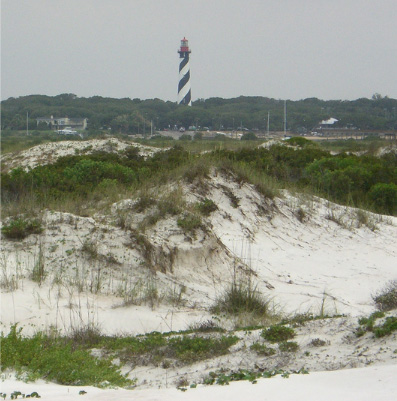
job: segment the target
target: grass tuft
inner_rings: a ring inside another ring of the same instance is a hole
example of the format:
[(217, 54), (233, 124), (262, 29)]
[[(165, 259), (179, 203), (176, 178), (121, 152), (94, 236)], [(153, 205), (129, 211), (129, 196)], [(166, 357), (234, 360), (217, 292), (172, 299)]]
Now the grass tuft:
[(393, 280), (388, 283), (385, 287), (372, 297), (375, 303), (377, 308), (381, 311), (388, 311), (397, 308), (397, 280)]
[(249, 285), (238, 283), (233, 283), (216, 302), (210, 310), (214, 313), (225, 313), (232, 314), (251, 313), (265, 317), (270, 314), (269, 307), (269, 301), (260, 294), (258, 290)]
[(36, 219), (26, 219), (21, 217), (17, 218), (11, 219), (8, 223), (3, 226), (1, 230), (5, 237), (11, 239), (21, 240), (32, 234), (40, 234), (43, 230), (42, 225), (40, 220)]

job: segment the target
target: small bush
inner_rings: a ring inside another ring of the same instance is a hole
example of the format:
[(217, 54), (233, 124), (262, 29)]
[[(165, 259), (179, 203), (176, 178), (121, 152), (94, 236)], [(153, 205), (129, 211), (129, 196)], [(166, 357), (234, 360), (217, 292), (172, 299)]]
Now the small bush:
[(21, 240), (32, 234), (40, 234), (43, 230), (41, 223), (38, 219), (29, 219), (18, 218), (10, 220), (10, 222), (2, 227), (2, 232), (6, 238), (12, 239), (16, 239)]
[(194, 231), (202, 226), (202, 223), (200, 217), (192, 214), (188, 214), (183, 217), (178, 219), (177, 221), (177, 225), (186, 233), (194, 233)]
[(368, 318), (362, 317), (364, 318), (360, 318), (358, 322), (360, 326), (357, 330), (356, 332), (356, 336), (359, 337), (363, 336), (366, 332), (373, 332), (374, 330), (374, 326), (376, 319), (382, 318), (385, 316), (384, 312), (380, 311), (379, 311), (372, 313)]
[(185, 363), (190, 363), (201, 360), (220, 355), (225, 355), (230, 347), (238, 342), (238, 337), (234, 336), (223, 336), (218, 339), (210, 338), (205, 338), (197, 336), (193, 337), (184, 336), (182, 337), (171, 338), (168, 343), (170, 348), (169, 352), (177, 359)]
[(222, 297), (217, 300), (215, 304), (211, 309), (214, 313), (219, 313), (224, 312), (232, 314), (247, 313), (253, 313), (257, 315), (265, 316), (269, 314), (268, 301), (256, 289), (248, 285), (233, 283), (229, 289), (224, 293)]
[(209, 216), (210, 214), (218, 209), (217, 205), (211, 200), (206, 198), (203, 201), (197, 204), (197, 208), (201, 214), (205, 216)]
[(320, 347), (326, 345), (326, 341), (320, 339), (320, 338), (316, 338), (312, 340), (309, 345), (316, 347)]
[(274, 325), (265, 330), (262, 331), (261, 336), (268, 341), (273, 343), (286, 341), (295, 337), (295, 333), (293, 329), (285, 326), (279, 325)]
[(133, 209), (139, 213), (141, 213), (143, 212), (150, 207), (156, 204), (156, 200), (150, 196), (146, 194), (142, 194), (135, 203)]
[(385, 335), (390, 335), (393, 331), (397, 331), (397, 317), (387, 317), (383, 325), (374, 328), (374, 333), (376, 338), (387, 336)]
[(397, 308), (397, 280), (393, 280), (386, 285), (382, 290), (373, 296), (373, 299), (375, 303), (377, 308), (381, 311), (388, 311)]
[(203, 180), (209, 177), (209, 167), (201, 161), (195, 163), (194, 163), (193, 163), (186, 168), (183, 174), (183, 178), (189, 183), (191, 184), (196, 180), (202, 181)]
[(91, 240), (86, 240), (83, 244), (81, 250), (87, 255), (89, 259), (95, 260), (99, 257), (97, 244), (90, 241)]
[(299, 349), (299, 345), (295, 342), (288, 342), (284, 341), (279, 344), (279, 347), (280, 351), (285, 352), (295, 352)]
[(276, 352), (276, 350), (263, 344), (257, 343), (255, 343), (251, 345), (250, 349), (254, 351), (259, 355), (268, 356), (274, 355)]
[(397, 212), (397, 185), (393, 183), (378, 183), (371, 188), (369, 192), (369, 197), (373, 202), (377, 210), (381, 212), (393, 215)]
[(303, 223), (305, 219), (306, 215), (305, 211), (300, 207), (295, 211), (295, 215), (299, 222)]
[(212, 320), (208, 318), (208, 320), (201, 322), (193, 324), (190, 326), (190, 330), (194, 331), (195, 332), (225, 332), (225, 330)]

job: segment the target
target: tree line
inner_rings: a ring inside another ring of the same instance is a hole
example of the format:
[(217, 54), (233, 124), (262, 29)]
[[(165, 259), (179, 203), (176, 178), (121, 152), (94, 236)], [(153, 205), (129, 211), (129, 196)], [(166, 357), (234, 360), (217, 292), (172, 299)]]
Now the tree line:
[[(250, 130), (266, 131), (269, 114), (269, 127), (271, 131), (282, 131), (284, 122), (284, 100), (257, 96), (253, 97), (242, 96), (229, 99), (220, 98), (198, 99), (189, 107), (155, 98), (146, 100), (125, 98), (119, 99), (96, 96), (87, 98), (79, 97), (74, 94), (61, 94), (56, 96), (32, 95), (8, 99), (1, 102), (1, 130), (25, 130), (27, 125), (27, 116), (30, 129), (44, 130), (49, 128), (44, 123), (37, 127), (36, 117), (55, 117), (88, 118), (88, 130), (110, 130), (116, 133), (139, 134), (148, 134), (152, 128), (162, 130), (176, 126), (210, 128), (214, 130), (231, 130), (244, 127)], [(332, 117), (338, 118), (338, 126), (372, 130), (389, 130), (397, 128), (397, 100), (376, 94), (371, 99), (363, 98), (351, 101), (345, 100), (323, 100), (311, 98), (295, 101), (287, 100), (287, 129), (293, 132), (302, 133), (312, 130), (322, 120)]]

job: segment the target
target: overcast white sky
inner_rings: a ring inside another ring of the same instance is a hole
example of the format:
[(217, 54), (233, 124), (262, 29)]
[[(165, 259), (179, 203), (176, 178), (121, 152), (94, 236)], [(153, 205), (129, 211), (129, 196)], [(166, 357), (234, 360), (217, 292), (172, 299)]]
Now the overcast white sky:
[(179, 58), (177, 51), (185, 35), (191, 48), (191, 75), (192, 99), (213, 97), (262, 96), (294, 100), (312, 97), (323, 99), (354, 99), (371, 96), (377, 92), (397, 99), (397, 0), (1, 0), (1, 99), (32, 94), (56, 95), (62, 93), (75, 93), (78, 97), (102, 96), (120, 98), (126, 97), (143, 99), (154, 98), (176, 101)]

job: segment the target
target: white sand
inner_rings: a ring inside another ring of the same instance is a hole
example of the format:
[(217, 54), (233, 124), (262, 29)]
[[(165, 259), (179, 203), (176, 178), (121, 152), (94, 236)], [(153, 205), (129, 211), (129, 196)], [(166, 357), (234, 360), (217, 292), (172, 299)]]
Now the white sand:
[[(287, 193), (273, 202), (266, 200), (249, 185), (240, 185), (218, 173), (211, 177), (205, 197), (212, 199), (219, 207), (205, 222), (207, 229), (189, 238), (178, 228), (175, 217), (166, 217), (146, 232), (146, 238), (152, 245), (151, 261), (156, 272), (147, 269), (143, 250), (134, 242), (130, 232), (115, 225), (119, 213), (126, 212), (130, 226), (135, 227), (143, 217), (129, 210), (132, 201), (125, 201), (113, 206), (111, 214), (86, 218), (58, 212), (45, 212), (43, 218), (45, 229), (42, 235), (33, 235), (20, 242), (2, 239), (0, 265), (2, 285), (1, 304), (1, 329), (7, 332), (11, 324), (18, 323), (26, 334), (51, 328), (64, 331), (87, 324), (94, 324), (107, 334), (130, 334), (187, 329), (192, 324), (212, 319), (207, 309), (229, 284), (235, 272), (243, 279), (250, 270), (254, 285), (285, 313), (346, 314), (342, 318), (310, 322), (297, 330), (298, 353), (287, 358), (280, 352), (272, 359), (261, 358), (249, 350), (249, 345), (258, 340), (259, 332), (239, 333), (241, 340), (228, 355), (181, 368), (164, 369), (154, 366), (138, 367), (131, 371), (130, 377), (138, 379), (138, 390), (103, 390), (87, 387), (85, 399), (135, 399), (139, 400), (198, 399), (239, 400), (246, 399), (281, 400), (392, 400), (396, 389), (397, 334), (375, 340), (370, 333), (358, 339), (353, 333), (357, 328), (357, 316), (367, 315), (374, 311), (372, 296), (389, 281), (397, 279), (396, 260), (397, 218), (366, 213), (368, 224), (360, 226), (356, 210), (336, 205), (320, 199), (312, 199)], [(224, 387), (214, 386), (191, 389), (184, 393), (174, 388), (181, 376), (198, 383), (210, 370), (243, 368), (252, 369), (256, 366), (265, 368), (282, 367), (287, 370), (307, 367), (311, 374), (259, 380), (258, 384), (234, 383)], [(9, 393), (15, 390), (38, 391), (44, 400), (70, 400), (78, 397), (79, 388), (40, 383), (26, 384), (7, 377), (1, 391)], [(125, 305), (125, 292), (134, 290), (142, 295), (152, 285), (162, 297), (161, 305)], [(46, 272), (46, 280), (40, 286), (30, 279), (34, 266), (42, 262)], [(183, 186), (187, 201), (195, 202), (203, 198), (198, 188)], [(34, 156), (23, 166), (34, 166), (41, 158), (39, 150), (30, 150)], [(174, 306), (168, 299), (181, 291), (182, 302)], [(95, 247), (96, 257), (90, 258), (84, 247), (88, 243)], [(317, 337), (327, 344), (315, 349), (310, 344)], [(230, 192), (239, 199), (239, 208), (232, 207)], [(301, 209), (304, 216), (302, 223), (297, 216)]]
[[(308, 375), (292, 375), (288, 378), (283, 378), (279, 376), (269, 379), (260, 379), (255, 385), (248, 382), (235, 382), (225, 386), (200, 386), (183, 392), (174, 388), (164, 389), (130, 390), (102, 390), (92, 387), (74, 387), (46, 384), (42, 381), (32, 384), (28, 384), (11, 379), (1, 383), (1, 391), (9, 394), (16, 390), (28, 394), (37, 391), (43, 401), (50, 400), (58, 401), (85, 400), (107, 400), (172, 401), (178, 400), (201, 401), (218, 401), (222, 400), (233, 401), (250, 400), (273, 401), (375, 401), (391, 401), (395, 399), (397, 388), (397, 365), (391, 366), (370, 367), (362, 369), (349, 369), (330, 372), (315, 372)], [(83, 396), (79, 395), (80, 390), (87, 391)]]

